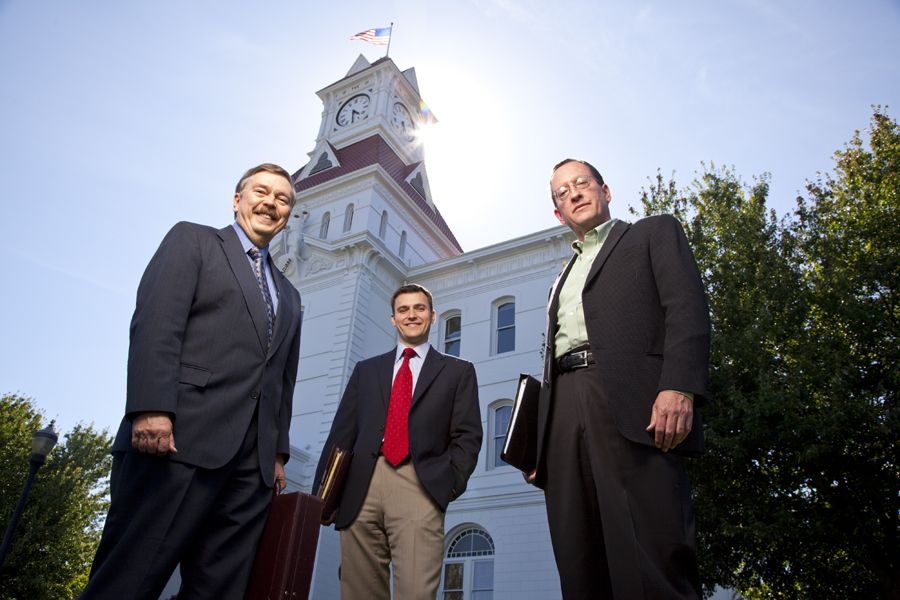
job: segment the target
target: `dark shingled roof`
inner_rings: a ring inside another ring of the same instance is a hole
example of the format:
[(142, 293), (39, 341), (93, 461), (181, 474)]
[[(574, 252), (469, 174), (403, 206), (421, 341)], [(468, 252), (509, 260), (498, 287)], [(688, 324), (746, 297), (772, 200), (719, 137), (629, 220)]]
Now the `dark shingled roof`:
[[(331, 148), (339, 161), (340, 166), (327, 169), (314, 174), (304, 180), (297, 180), (303, 167), (293, 174), (295, 191), (300, 192), (341, 176), (378, 163), (392, 179), (396, 182), (409, 198), (446, 236), (458, 251), (463, 252), (461, 247), (439, 211), (431, 207), (405, 179), (421, 164), (406, 165), (379, 134), (370, 137), (340, 149)], [(313, 160), (319, 158), (314, 155)]]

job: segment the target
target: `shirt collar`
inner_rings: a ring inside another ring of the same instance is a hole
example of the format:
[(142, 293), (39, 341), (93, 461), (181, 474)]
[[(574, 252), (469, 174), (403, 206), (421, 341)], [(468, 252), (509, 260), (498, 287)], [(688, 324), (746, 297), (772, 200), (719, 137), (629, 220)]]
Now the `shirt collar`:
[(595, 247), (599, 247), (606, 239), (611, 229), (619, 220), (612, 218), (586, 233), (584, 237), (584, 242), (576, 240), (571, 245), (574, 251), (580, 255), (583, 251), (586, 244), (588, 248)]
[[(429, 342), (424, 342), (424, 343), (414, 347), (417, 357), (424, 359), (428, 352), (431, 346)], [(395, 353), (395, 362), (398, 362), (402, 357), (403, 351), (407, 346), (402, 344), (398, 344)]]
[[(235, 220), (232, 225), (236, 232), (246, 255), (250, 249), (256, 247), (246, 234), (240, 225)], [(268, 252), (268, 245), (258, 249), (264, 262), (266, 260)]]

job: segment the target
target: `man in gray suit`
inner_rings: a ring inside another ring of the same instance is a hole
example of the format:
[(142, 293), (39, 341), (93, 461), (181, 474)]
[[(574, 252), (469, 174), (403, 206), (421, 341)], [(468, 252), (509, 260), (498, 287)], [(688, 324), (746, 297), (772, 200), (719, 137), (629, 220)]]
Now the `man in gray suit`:
[(234, 223), (220, 230), (183, 221), (172, 228), (149, 263), (140, 284), (131, 325), (126, 410), (113, 446), (114, 461), (111, 477), (111, 506), (83, 599), (156, 599), (179, 562), (182, 580), (179, 599), (243, 599), (274, 486), (285, 487), (284, 464), (289, 456), (288, 436), (299, 352), (301, 302), (297, 291), (271, 263), (267, 244), (286, 224), (295, 200), (290, 174), (277, 165), (263, 164), (248, 170), (238, 182), (233, 199)]

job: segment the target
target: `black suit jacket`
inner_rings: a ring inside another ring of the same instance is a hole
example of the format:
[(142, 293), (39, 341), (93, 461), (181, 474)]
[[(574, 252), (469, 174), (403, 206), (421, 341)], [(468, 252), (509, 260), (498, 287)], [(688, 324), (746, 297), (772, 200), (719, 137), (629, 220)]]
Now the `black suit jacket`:
[[(664, 389), (695, 393), (692, 433), (673, 451), (682, 454), (697, 454), (703, 451), (702, 421), (699, 408), (707, 397), (710, 332), (708, 305), (700, 276), (680, 223), (668, 214), (643, 219), (633, 224), (618, 222), (612, 228), (588, 274), (582, 294), (583, 308), (590, 347), (597, 363), (601, 386), (609, 400), (620, 434), (640, 444), (654, 445), (653, 436), (646, 431), (657, 394)], [(548, 311), (548, 329), (544, 372), (538, 413), (538, 471), (536, 483), (542, 487), (547, 478), (541, 460), (545, 446), (552, 441), (546, 439), (555, 370), (553, 341), (558, 327), (557, 318), (559, 295), (563, 282), (574, 262), (574, 256), (552, 288)]]
[[(476, 374), (472, 363), (439, 352), (431, 348), (425, 358), (414, 389), (408, 424), (410, 453), (418, 478), (435, 503), (443, 511), (451, 501), (464, 492), (469, 477), (475, 468), (482, 438), (482, 430)], [(345, 389), (317, 468), (313, 489), (318, 489), (331, 447), (352, 448), (354, 453), (335, 523), (337, 529), (347, 528), (355, 520), (363, 504), (381, 447), (391, 391), (395, 353), (395, 348), (389, 352), (357, 363)]]
[(273, 485), (276, 454), (290, 455), (288, 438), (299, 353), (300, 325), (300, 297), (295, 287), (270, 263), (279, 299), (271, 346), (266, 348), (266, 305), (248, 259), (232, 225), (219, 230), (182, 221), (169, 231), (146, 269), (138, 289), (136, 308), (131, 322), (126, 411), (115, 440), (113, 451), (131, 452), (131, 419), (140, 412), (160, 411), (172, 414), (177, 452), (169, 459), (208, 469), (221, 467), (237, 453), (254, 413), (258, 410), (258, 453), (262, 478), (269, 487)]

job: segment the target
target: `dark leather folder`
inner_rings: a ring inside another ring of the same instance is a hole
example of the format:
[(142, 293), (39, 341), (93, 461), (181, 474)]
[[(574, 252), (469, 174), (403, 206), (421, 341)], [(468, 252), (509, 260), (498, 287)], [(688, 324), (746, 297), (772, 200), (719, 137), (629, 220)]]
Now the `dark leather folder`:
[(540, 382), (530, 375), (522, 373), (520, 377), (501, 457), (504, 461), (526, 473), (533, 471), (536, 467), (537, 433), (537, 423), (538, 405), (540, 390)]
[(275, 495), (267, 522), (257, 553), (250, 582), (246, 596), (246, 600), (308, 599), (320, 527), (322, 501), (318, 497), (300, 492)]
[(323, 503), (322, 517), (321, 521), (322, 525), (329, 525), (334, 522), (352, 457), (352, 450), (343, 450), (336, 446), (332, 446), (321, 482), (317, 491), (317, 496), (322, 499)]

